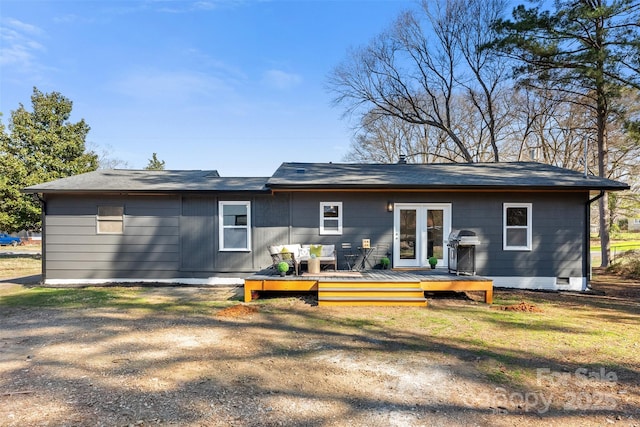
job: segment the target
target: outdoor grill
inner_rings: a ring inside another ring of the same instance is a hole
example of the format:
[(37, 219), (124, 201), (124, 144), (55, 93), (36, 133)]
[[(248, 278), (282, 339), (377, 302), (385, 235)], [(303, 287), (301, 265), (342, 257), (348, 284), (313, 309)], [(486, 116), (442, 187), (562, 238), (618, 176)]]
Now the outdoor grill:
[(454, 230), (449, 234), (448, 241), (448, 265), (449, 273), (455, 272), (458, 275), (462, 274), (475, 275), (476, 270), (475, 253), (475, 247), (480, 244), (475, 232), (468, 230)]

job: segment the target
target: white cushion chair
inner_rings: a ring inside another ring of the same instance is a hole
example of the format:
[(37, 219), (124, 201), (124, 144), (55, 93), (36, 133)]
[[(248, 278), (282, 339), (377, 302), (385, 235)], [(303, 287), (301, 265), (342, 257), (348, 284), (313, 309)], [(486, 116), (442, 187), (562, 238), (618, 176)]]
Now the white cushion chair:
[(273, 266), (276, 267), (278, 263), (283, 261), (288, 263), (294, 270), (296, 275), (299, 275), (300, 264), (307, 263), (312, 256), (319, 260), (320, 265), (330, 265), (337, 271), (337, 259), (335, 245), (310, 245), (289, 244), (285, 245), (275, 245), (267, 246), (272, 259)]
[(308, 262), (312, 256), (319, 260), (321, 266), (326, 265), (332, 266), (334, 270), (337, 270), (337, 259), (335, 245), (319, 245), (302, 245), (299, 255), (299, 263)]

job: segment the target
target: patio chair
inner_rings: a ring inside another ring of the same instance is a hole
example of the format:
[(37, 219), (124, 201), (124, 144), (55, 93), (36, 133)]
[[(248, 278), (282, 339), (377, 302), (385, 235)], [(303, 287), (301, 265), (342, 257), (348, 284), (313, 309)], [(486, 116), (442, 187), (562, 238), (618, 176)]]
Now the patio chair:
[(348, 269), (349, 270), (354, 270), (356, 266), (356, 262), (359, 254), (353, 250), (351, 243), (345, 243), (347, 242), (341, 244), (341, 251)]
[(281, 262), (285, 262), (289, 265), (289, 269), (294, 272), (298, 276), (298, 262), (296, 258), (296, 254), (287, 250), (283, 245), (269, 245), (268, 250), (272, 259), (272, 265), (271, 267), (277, 270), (277, 265)]
[(391, 254), (390, 248), (390, 244), (386, 243), (380, 243), (376, 244), (376, 251), (374, 255), (374, 265), (376, 265), (380, 264), (380, 260), (385, 257), (390, 258)]

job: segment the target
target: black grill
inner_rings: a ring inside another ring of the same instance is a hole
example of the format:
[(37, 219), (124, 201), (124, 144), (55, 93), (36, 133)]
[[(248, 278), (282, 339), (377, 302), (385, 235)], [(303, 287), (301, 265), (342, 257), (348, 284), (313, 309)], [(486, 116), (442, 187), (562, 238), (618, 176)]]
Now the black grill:
[(455, 272), (458, 275), (464, 274), (467, 275), (476, 275), (475, 246), (481, 244), (475, 232), (468, 230), (455, 230), (450, 233), (448, 240), (448, 265), (449, 273)]

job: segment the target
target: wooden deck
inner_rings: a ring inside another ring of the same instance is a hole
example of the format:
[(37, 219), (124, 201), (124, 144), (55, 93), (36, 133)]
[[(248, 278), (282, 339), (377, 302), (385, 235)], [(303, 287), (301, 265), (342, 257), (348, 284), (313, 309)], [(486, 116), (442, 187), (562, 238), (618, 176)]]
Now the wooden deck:
[(425, 291), (479, 291), (484, 292), (486, 303), (491, 304), (493, 297), (493, 283), (491, 279), (479, 276), (466, 276), (450, 274), (445, 270), (368, 270), (359, 272), (343, 271), (326, 271), (316, 275), (305, 273), (297, 276), (293, 275), (282, 277), (274, 269), (267, 269), (246, 278), (244, 286), (244, 301), (249, 302), (252, 298), (252, 291), (318, 291), (318, 305), (343, 305), (347, 306), (362, 305), (385, 305), (426, 306)]

